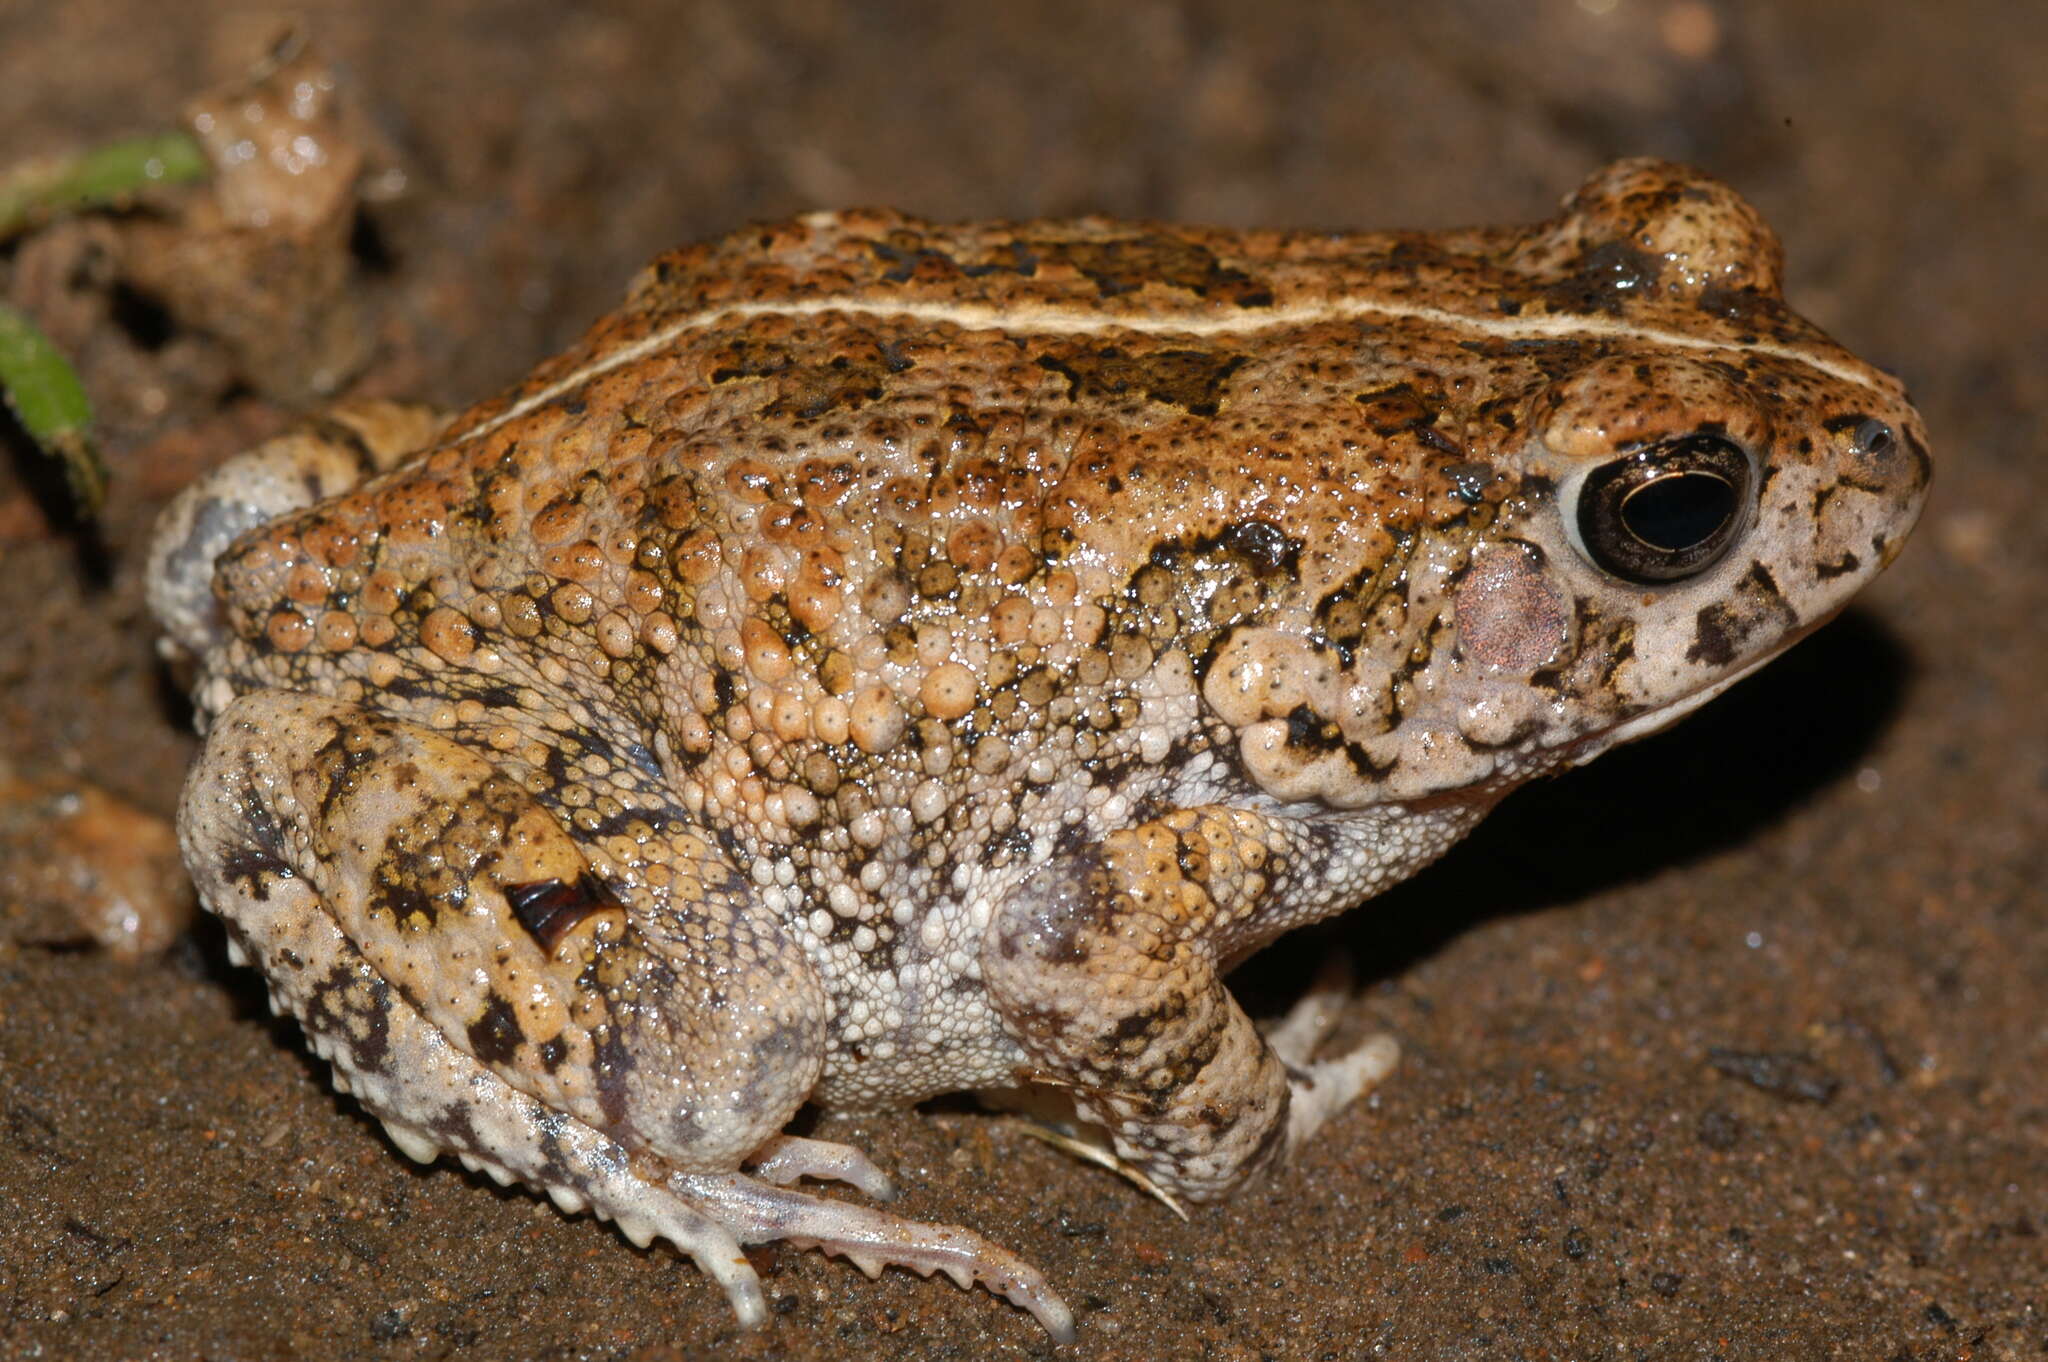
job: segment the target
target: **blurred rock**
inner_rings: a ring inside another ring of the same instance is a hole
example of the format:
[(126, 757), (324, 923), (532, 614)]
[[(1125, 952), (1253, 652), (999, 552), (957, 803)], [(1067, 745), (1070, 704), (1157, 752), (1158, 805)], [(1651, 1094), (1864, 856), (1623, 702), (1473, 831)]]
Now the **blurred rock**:
[(122, 958), (136, 959), (163, 951), (192, 920), (195, 904), (171, 824), (75, 777), (50, 774), (31, 776), (0, 768), (0, 941), (48, 946), (93, 943)]

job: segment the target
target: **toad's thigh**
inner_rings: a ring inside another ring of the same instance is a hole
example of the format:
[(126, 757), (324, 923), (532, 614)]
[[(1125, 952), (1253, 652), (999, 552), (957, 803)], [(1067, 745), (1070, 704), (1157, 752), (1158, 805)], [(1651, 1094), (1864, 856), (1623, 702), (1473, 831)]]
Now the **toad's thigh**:
[(184, 793), (179, 826), (187, 860), (203, 897), (265, 972), (275, 996), (343, 1070), (403, 1086), (380, 1037), (389, 1008), (405, 1005), (445, 1040), (523, 1094), (687, 1171), (729, 1171), (778, 1132), (816, 1083), (824, 1050), (824, 994), (801, 951), (751, 899), (751, 886), (707, 844), (675, 836), (659, 890), (643, 874), (600, 869), (565, 822), (482, 756), (433, 731), (343, 702), (268, 690), (237, 698), (217, 719)]

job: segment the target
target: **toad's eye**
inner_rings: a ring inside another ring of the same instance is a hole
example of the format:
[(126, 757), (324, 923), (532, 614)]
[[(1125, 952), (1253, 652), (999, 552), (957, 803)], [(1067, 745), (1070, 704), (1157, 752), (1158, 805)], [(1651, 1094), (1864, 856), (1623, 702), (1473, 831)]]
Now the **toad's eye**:
[(1578, 488), (1577, 511), (1578, 536), (1588, 557), (1602, 570), (1630, 582), (1649, 584), (1668, 583), (1705, 570), (1727, 550), (1742, 525), (1753, 478), (1751, 462), (1741, 449), (1718, 435), (1694, 435), (1641, 449), (1591, 470)]

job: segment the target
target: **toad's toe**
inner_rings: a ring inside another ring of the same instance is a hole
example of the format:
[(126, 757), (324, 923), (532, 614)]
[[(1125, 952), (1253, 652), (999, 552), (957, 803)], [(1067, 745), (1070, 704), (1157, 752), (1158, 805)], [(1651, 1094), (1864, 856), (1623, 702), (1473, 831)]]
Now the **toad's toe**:
[(877, 1200), (892, 1201), (898, 1193), (893, 1180), (858, 1149), (847, 1145), (784, 1134), (768, 1142), (747, 1165), (747, 1172), (764, 1182), (784, 1187), (802, 1178), (841, 1182), (853, 1186)]
[(1076, 1336), (1072, 1313), (1039, 1271), (1012, 1252), (959, 1227), (914, 1222), (891, 1214), (773, 1186), (741, 1174), (673, 1176), (668, 1185), (730, 1230), (742, 1243), (781, 1241), (845, 1257), (873, 1278), (886, 1266), (904, 1267), (925, 1276), (940, 1271), (965, 1290), (977, 1283), (1030, 1313), (1057, 1342), (1072, 1342)]

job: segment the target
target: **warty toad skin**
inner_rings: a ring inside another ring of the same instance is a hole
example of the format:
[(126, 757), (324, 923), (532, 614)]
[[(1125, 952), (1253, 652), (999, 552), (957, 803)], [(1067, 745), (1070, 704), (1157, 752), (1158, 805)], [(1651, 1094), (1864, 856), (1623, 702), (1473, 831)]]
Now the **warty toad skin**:
[(1053, 1091), (1129, 1170), (1183, 1201), (1225, 1197), (1392, 1069), (1390, 1040), (1318, 1058), (1331, 1010), (1319, 999), (1263, 1037), (1221, 983), (1230, 966), (1288, 929), (1358, 905), (1438, 856), (1515, 786), (1672, 722), (1827, 619), (1898, 552), (1928, 485), (1924, 432), (1901, 388), (1784, 307), (1776, 238), (1732, 191), (1694, 171), (1640, 160), (1602, 170), (1545, 224), (1433, 234), (1235, 232), (1097, 220), (940, 226), (881, 212), (823, 214), (741, 232), (657, 259), (619, 310), (520, 385), (449, 422), (408, 407), (358, 406), (221, 466), (167, 511), (152, 557), (152, 604), (190, 666), (205, 743), (181, 805), (182, 847), (205, 900), (361, 1104), (417, 1159), (447, 1154), (688, 1252), (754, 1325), (767, 1311), (740, 1244), (777, 1239), (987, 1285), (1068, 1339), (1072, 1316), (1040, 1272), (985, 1239), (791, 1186), (813, 1176), (887, 1198), (889, 1179), (855, 1150), (782, 1133), (801, 1104), (873, 1109), (963, 1088)]

